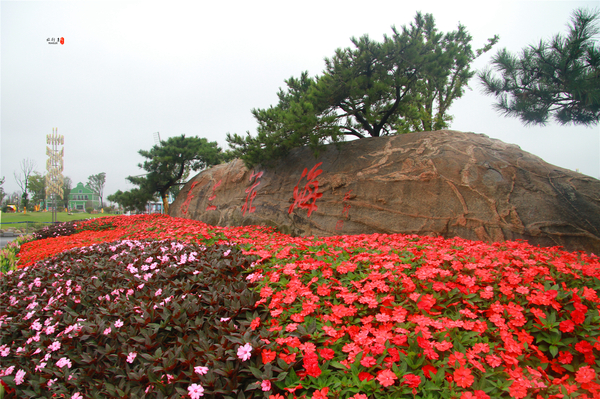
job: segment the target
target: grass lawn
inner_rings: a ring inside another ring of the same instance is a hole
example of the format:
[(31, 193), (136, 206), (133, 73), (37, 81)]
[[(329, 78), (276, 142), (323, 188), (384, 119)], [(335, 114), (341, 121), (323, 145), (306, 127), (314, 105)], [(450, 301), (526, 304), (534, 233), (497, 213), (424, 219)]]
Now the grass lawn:
[[(13, 228), (21, 230), (28, 228), (31, 229), (41, 227), (39, 226), (33, 226), (36, 224), (52, 222), (52, 212), (28, 212), (26, 213), (0, 213), (0, 228), (3, 229)], [(63, 212), (59, 212), (56, 219), (60, 222), (108, 216), (113, 216), (115, 215), (103, 214), (98, 214), (78, 213), (70, 214)], [(32, 222), (30, 223), (22, 223), (24, 222)]]

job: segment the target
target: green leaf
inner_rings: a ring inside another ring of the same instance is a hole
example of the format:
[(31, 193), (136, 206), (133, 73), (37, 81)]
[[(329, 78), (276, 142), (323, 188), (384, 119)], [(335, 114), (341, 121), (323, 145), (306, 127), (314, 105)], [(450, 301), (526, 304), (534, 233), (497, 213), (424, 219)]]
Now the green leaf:
[(549, 347), (549, 351), (553, 357), (556, 357), (559, 351), (558, 347), (554, 345), (552, 345)]

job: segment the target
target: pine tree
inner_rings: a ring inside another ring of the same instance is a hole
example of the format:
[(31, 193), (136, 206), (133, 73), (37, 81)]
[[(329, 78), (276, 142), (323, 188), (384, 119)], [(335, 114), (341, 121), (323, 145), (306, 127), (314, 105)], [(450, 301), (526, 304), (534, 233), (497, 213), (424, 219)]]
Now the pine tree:
[(549, 41), (541, 41), (522, 50), (521, 56), (515, 56), (505, 49), (498, 52), (492, 61), (492, 67), (501, 77), (494, 77), (492, 69), (488, 68), (478, 75), (484, 85), (486, 94), (494, 95), (498, 100), (494, 107), (506, 116), (517, 117), (526, 125), (546, 125), (551, 115), (560, 124), (597, 125), (600, 117), (600, 52), (598, 46), (597, 36), (600, 32), (596, 24), (600, 14), (596, 11), (580, 9), (574, 11), (567, 36), (556, 35)]
[(169, 206), (167, 197), (170, 188), (179, 183), (186, 170), (199, 170), (221, 162), (221, 150), (216, 142), (208, 142), (207, 138), (189, 137), (183, 135), (170, 138), (153, 147), (150, 151), (140, 150), (139, 154), (148, 160), (138, 166), (148, 172), (145, 176), (130, 176), (126, 179), (140, 187), (134, 194), (147, 202), (155, 193), (159, 194), (163, 202), (164, 212), (168, 214)]
[(247, 166), (262, 164), (267, 166), (294, 147), (309, 146), (316, 156), (326, 143), (336, 143), (348, 136), (361, 138), (445, 128), (451, 119), (447, 112), (453, 101), (461, 96), (469, 80), (475, 73), (469, 69), (471, 62), (497, 42), (498, 37), (491, 38), (486, 46), (474, 51), (470, 45), (472, 39), (461, 24), (457, 31), (445, 34), (438, 32), (432, 15), (417, 13), (413, 23), (400, 29), (392, 28), (393, 34), (380, 42), (372, 40), (366, 35), (359, 38), (351, 38), (352, 47), (336, 50), (334, 56), (325, 60), (326, 67), (322, 76), (310, 78), (305, 71), (299, 79), (291, 78), (286, 81), (287, 89), (279, 92), (279, 105), (266, 109), (253, 109), (252, 113), (258, 122), (257, 137), (252, 137), (249, 132), (245, 137), (227, 134), (227, 139), (235, 155), (244, 160)]

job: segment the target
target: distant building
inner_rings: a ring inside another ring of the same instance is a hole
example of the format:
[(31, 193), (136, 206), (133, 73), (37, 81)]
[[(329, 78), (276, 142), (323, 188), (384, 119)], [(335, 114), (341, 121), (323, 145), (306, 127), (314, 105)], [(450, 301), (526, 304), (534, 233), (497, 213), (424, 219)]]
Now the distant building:
[(100, 209), (101, 204), (99, 194), (95, 192), (88, 186), (84, 186), (83, 183), (79, 182), (76, 187), (72, 189), (69, 195), (69, 211), (86, 211), (86, 205), (90, 200), (95, 211), (96, 210)]
[(149, 202), (146, 206), (146, 213), (150, 214), (155, 213), (162, 213), (163, 211), (163, 206), (162, 202)]

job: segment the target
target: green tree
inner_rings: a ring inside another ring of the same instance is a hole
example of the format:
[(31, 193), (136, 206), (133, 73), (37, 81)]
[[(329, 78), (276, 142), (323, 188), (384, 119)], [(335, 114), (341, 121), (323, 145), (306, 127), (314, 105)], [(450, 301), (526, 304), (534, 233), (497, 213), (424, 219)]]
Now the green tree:
[(231, 154), (244, 160), (248, 166), (261, 163), (267, 165), (272, 161), (284, 156), (290, 149), (301, 146), (310, 146), (316, 153), (327, 140), (338, 141), (341, 137), (337, 128), (330, 128), (334, 118), (321, 115), (325, 107), (318, 108), (317, 100), (311, 95), (311, 91), (315, 84), (315, 80), (309, 77), (307, 72), (302, 72), (300, 79), (292, 78), (285, 81), (287, 85), (287, 92), (280, 89), (278, 93), (279, 103), (276, 107), (271, 106), (267, 109), (255, 109), (251, 111), (258, 123), (257, 136), (253, 138), (248, 131), (246, 137), (227, 134), (227, 140), (232, 148)]
[(45, 204), (46, 196), (46, 177), (38, 173), (39, 172), (34, 172), (29, 178), (28, 185), (29, 191), (32, 195), (31, 201), (33, 202), (33, 205), (40, 205)]
[(346, 135), (361, 138), (382, 136), (415, 131), (434, 130), (447, 127), (451, 117), (447, 112), (453, 101), (462, 96), (469, 80), (475, 73), (469, 68), (472, 61), (495, 44), (499, 37), (491, 38), (486, 46), (475, 51), (470, 47), (471, 37), (461, 24), (456, 31), (445, 34), (438, 32), (432, 15), (417, 13), (415, 21), (399, 30), (392, 26), (393, 34), (380, 42), (374, 41), (365, 35), (358, 39), (351, 38), (353, 47), (336, 50), (333, 57), (325, 60), (326, 66), (323, 76), (310, 78), (305, 71), (299, 78), (286, 80), (287, 90), (279, 90), (279, 105), (265, 109), (252, 109), (253, 114), (258, 123), (257, 137), (227, 134), (227, 139), (235, 155), (243, 159), (248, 166), (260, 163), (265, 164), (284, 155), (293, 147), (310, 146), (316, 154), (326, 143), (342, 141)]
[(148, 159), (138, 166), (148, 172), (145, 176), (128, 176), (128, 180), (139, 187), (141, 192), (153, 194), (158, 193), (162, 200), (165, 213), (169, 211), (168, 193), (171, 188), (178, 184), (183, 184), (181, 180), (187, 168), (196, 171), (220, 163), (222, 157), (221, 150), (216, 142), (208, 142), (206, 138), (188, 137), (183, 135), (170, 138), (153, 147), (150, 151), (140, 150), (139, 154)]
[(149, 193), (138, 188), (133, 189), (125, 192), (119, 190), (113, 194), (108, 196), (107, 199), (112, 202), (119, 204), (126, 212), (144, 212), (148, 203), (154, 199), (152, 193)]
[(69, 209), (69, 199), (70, 193), (72, 189), (72, 180), (67, 175), (63, 180), (63, 196), (62, 203), (65, 209)]
[[(598, 11), (576, 9), (573, 14), (566, 38), (558, 33), (549, 41), (540, 40), (539, 44), (530, 46), (522, 50), (521, 56), (516, 56), (504, 49), (498, 52), (492, 60), (492, 68), (488, 68), (478, 75), (485, 88), (485, 92), (496, 97), (498, 101), (494, 106), (498, 111), (507, 116), (520, 118), (525, 125), (546, 125), (551, 115), (559, 124), (597, 125), (600, 119), (600, 53), (596, 36), (600, 33), (597, 24), (600, 15)], [(494, 75), (492, 69), (499, 73), (500, 77)]]
[(101, 207), (103, 207), (103, 193), (104, 187), (106, 180), (106, 173), (103, 172), (96, 175), (92, 175), (88, 177), (87, 187), (88, 186), (100, 196)]

